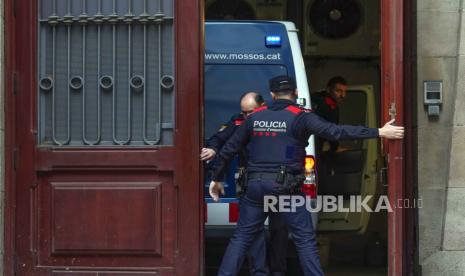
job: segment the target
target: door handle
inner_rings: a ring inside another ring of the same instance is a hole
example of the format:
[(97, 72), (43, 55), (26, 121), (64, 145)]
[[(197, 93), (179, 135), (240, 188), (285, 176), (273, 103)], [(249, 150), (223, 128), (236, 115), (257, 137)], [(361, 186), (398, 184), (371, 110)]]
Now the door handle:
[[(395, 119), (397, 114), (396, 106), (395, 102), (391, 102), (390, 107), (388, 110), (388, 115), (389, 113), (390, 120)], [(381, 145), (381, 149), (384, 154), (388, 154), (389, 150), (389, 144), (387, 139), (382, 139)]]
[(391, 120), (396, 118), (396, 113), (397, 115), (396, 108), (396, 104), (393, 102), (392, 102), (390, 107), (389, 110), (389, 115)]
[(389, 168), (385, 167), (384, 167), (379, 170), (379, 178), (381, 183), (383, 187), (388, 187), (388, 176), (387, 169)]

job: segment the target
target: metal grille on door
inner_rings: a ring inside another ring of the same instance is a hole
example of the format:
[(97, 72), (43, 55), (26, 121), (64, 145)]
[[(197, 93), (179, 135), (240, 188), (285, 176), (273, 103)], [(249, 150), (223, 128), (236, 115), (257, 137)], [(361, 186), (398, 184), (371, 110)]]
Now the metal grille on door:
[(134, 146), (155, 145), (173, 145), (174, 111), (174, 79), (173, 0), (39, 0), (39, 74), (38, 78), (39, 122), (39, 145), (44, 146), (103, 146), (126, 145)]

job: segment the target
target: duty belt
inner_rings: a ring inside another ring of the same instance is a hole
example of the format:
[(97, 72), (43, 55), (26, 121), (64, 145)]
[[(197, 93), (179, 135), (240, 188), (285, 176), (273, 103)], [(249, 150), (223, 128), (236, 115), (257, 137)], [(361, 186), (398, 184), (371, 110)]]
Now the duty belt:
[(267, 180), (271, 180), (276, 183), (280, 184), (278, 188), (279, 192), (286, 194), (299, 194), (301, 191), (302, 184), (305, 179), (305, 175), (301, 174), (295, 174), (288, 172), (286, 166), (280, 166), (279, 172), (273, 173), (275, 172), (250, 172), (247, 176), (249, 181), (255, 179)]
[(276, 180), (278, 173), (272, 172), (249, 172), (247, 175), (249, 181), (252, 180), (256, 179), (269, 180)]
[[(277, 177), (279, 173), (273, 172), (250, 172), (247, 174), (248, 180), (258, 179), (269, 180), (276, 180)], [(296, 173), (286, 173), (286, 176), (294, 177), (300, 174)]]

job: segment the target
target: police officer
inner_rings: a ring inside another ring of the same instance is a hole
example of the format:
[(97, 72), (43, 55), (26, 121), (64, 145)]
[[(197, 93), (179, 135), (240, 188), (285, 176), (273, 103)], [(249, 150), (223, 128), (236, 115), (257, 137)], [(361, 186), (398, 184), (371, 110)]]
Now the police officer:
[[(393, 119), (380, 129), (359, 126), (337, 125), (325, 120), (313, 113), (298, 107), (294, 102), (297, 96), (295, 82), (287, 76), (279, 76), (270, 80), (270, 88), (274, 103), (269, 107), (259, 108), (247, 118), (223, 147), (218, 155), (221, 159), (221, 164), (215, 172), (209, 191), (213, 199), (217, 201), (222, 190), (222, 183), (215, 177), (221, 174), (228, 162), (242, 147), (246, 146), (248, 157), (248, 187), (245, 195), (241, 198), (239, 219), (236, 230), (230, 241), (221, 264), (218, 275), (237, 275), (242, 258), (254, 240), (263, 231), (263, 224), (267, 216), (264, 210), (264, 196), (275, 195), (291, 195), (300, 189), (288, 189), (303, 172), (303, 166), (308, 138), (313, 134), (332, 140), (370, 138), (384, 137), (391, 139), (403, 139), (404, 128), (392, 125)], [(310, 213), (302, 206), (295, 206), (295, 212), (284, 212), (280, 213), (293, 236), (304, 275), (323, 275), (319, 260), (314, 232)]]
[[(335, 76), (330, 79), (327, 84), (326, 89), (312, 94), (311, 98), (312, 102), (313, 111), (318, 115), (326, 120), (335, 124), (339, 124), (339, 107), (343, 102), (347, 93), (348, 82), (342, 76)], [(279, 214), (270, 214), (270, 223), (269, 227), (270, 233), (269, 252), (269, 265), (272, 276), (284, 276), (286, 271), (287, 263), (288, 230), (284, 221)], [(321, 154), (326, 141), (329, 145), (329, 153), (333, 153), (337, 151), (340, 145), (337, 141), (327, 141), (319, 137), (317, 140), (317, 149), (319, 161), (319, 175), (321, 176), (326, 172), (326, 168), (330, 158)]]
[[(326, 90), (320, 91), (312, 94), (311, 101), (312, 99), (312, 107), (315, 113), (326, 120), (335, 124), (339, 124), (339, 107), (343, 102), (346, 96), (347, 92), (348, 82), (342, 76), (337, 76), (330, 79), (327, 84)], [(329, 141), (330, 148), (329, 149), (330, 152), (336, 152), (339, 145), (337, 141)], [(322, 151), (325, 140), (323, 139), (319, 139), (318, 152)]]
[[(245, 92), (240, 98), (240, 102), (241, 112), (232, 116), (230, 120), (219, 128), (219, 130), (206, 141), (206, 147), (202, 148), (200, 158), (203, 161), (209, 161), (213, 159), (218, 151), (221, 149), (226, 142), (234, 133), (239, 126), (244, 122), (245, 118), (253, 112), (255, 108), (262, 106), (265, 104), (263, 97), (259, 94), (254, 92)], [(265, 233), (263, 230), (262, 232), (253, 243), (248, 251), (247, 256), (251, 274), (257, 276), (264, 276), (269, 274), (266, 256), (266, 238)], [(239, 153), (239, 169), (244, 170), (246, 163), (246, 152), (242, 149)], [(240, 187), (242, 191), (245, 187)]]
[[(240, 102), (241, 112), (232, 116), (228, 122), (222, 125), (216, 133), (209, 138), (206, 142), (206, 147), (202, 148), (200, 158), (203, 161), (208, 161), (212, 160), (229, 138), (230, 138), (237, 128), (239, 126), (244, 122), (245, 118), (253, 112), (255, 108), (262, 106), (265, 104), (263, 97), (259, 94), (255, 92), (247, 92), (240, 96)], [(245, 156), (241, 156), (240, 161), (245, 162)], [(244, 163), (239, 165), (245, 165)]]

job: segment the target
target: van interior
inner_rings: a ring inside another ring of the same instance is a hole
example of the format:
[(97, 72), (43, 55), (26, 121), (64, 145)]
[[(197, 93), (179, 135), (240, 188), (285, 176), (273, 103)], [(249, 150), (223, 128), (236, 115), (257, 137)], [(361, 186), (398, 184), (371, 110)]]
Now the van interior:
[[(293, 21), (299, 31), (299, 38), (304, 59), (310, 92), (315, 92), (326, 88), (327, 81), (334, 76), (342, 76), (348, 81), (349, 87), (346, 99), (340, 107), (340, 123), (376, 127), (380, 125), (380, 0), (205, 0), (205, 18), (213, 20), (258, 20)], [(317, 228), (317, 237), (321, 262), (326, 275), (387, 275), (387, 212), (336, 212), (319, 214)], [(384, 163), (380, 141), (376, 139), (365, 140), (343, 141), (339, 144), (340, 151), (330, 156), (324, 153), (317, 158), (324, 164), (316, 164), (324, 168), (318, 169), (318, 194), (342, 196), (345, 206), (352, 196), (373, 196), (369, 204), (372, 208), (378, 197), (388, 194), (382, 174)], [(215, 275), (228, 241), (223, 239), (205, 239), (205, 267), (206, 275)], [(229, 106), (213, 105), (205, 101), (206, 119), (211, 113), (216, 119), (223, 109), (228, 110), (228, 114), (234, 114), (235, 108), (230, 106), (232, 99), (215, 99)], [(298, 258), (291, 241), (288, 256), (288, 268), (287, 275), (301, 275)], [(250, 275), (245, 263), (241, 275)], [(206, 129), (206, 133), (213, 133), (213, 129)], [(217, 65), (218, 75), (222, 69)], [(237, 105), (236, 98), (232, 103)]]

